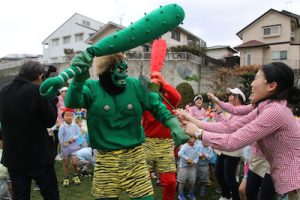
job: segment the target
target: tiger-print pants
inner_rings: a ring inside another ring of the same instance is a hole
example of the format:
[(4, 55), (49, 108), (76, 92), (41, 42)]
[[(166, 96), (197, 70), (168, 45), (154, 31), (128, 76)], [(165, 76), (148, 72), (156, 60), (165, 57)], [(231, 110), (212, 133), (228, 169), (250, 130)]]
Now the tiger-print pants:
[(92, 195), (97, 198), (118, 198), (122, 191), (126, 192), (130, 198), (138, 198), (145, 197), (153, 195), (153, 189), (148, 169), (145, 158), (144, 149), (142, 146), (138, 146), (131, 149), (125, 149), (114, 151), (105, 152), (100, 150), (97, 151), (94, 172), (94, 176), (92, 186)]

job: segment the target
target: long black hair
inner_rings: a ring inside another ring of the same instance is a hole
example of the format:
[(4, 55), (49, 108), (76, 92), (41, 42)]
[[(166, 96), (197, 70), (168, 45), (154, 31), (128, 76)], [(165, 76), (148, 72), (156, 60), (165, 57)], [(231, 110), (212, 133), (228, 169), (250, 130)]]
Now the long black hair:
[(265, 98), (266, 99), (287, 100), (287, 102), (291, 105), (293, 105), (299, 103), (300, 99), (300, 89), (294, 86), (294, 73), (292, 69), (287, 65), (283, 63), (279, 62), (274, 62), (272, 63), (263, 65), (261, 70), (262, 70), (266, 79), (267, 83), (277, 82), (277, 88), (275, 92), (271, 95)]

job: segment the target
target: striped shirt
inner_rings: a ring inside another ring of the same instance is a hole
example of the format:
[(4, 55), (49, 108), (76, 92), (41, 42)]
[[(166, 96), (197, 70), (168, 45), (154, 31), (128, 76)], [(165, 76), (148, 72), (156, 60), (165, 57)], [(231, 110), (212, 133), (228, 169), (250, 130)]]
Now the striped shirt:
[(248, 116), (256, 112), (257, 117), (248, 121), (250, 122), (232, 134), (221, 134), (210, 132), (205, 132), (203, 135), (202, 140), (211, 144), (212, 147), (222, 150), (233, 151), (253, 143), (257, 141), (257, 144), (265, 156), (271, 167), (270, 170), (272, 176), (276, 191), (280, 194), (286, 193), (300, 188), (300, 127), (293, 115), (290, 109), (286, 106), (287, 102), (285, 101), (275, 101), (267, 100), (257, 105), (259, 106), (247, 115)]
[(200, 120), (204, 119), (206, 116), (206, 112), (204, 108), (199, 108), (199, 107), (195, 105), (195, 106), (190, 107), (189, 112), (192, 116)]

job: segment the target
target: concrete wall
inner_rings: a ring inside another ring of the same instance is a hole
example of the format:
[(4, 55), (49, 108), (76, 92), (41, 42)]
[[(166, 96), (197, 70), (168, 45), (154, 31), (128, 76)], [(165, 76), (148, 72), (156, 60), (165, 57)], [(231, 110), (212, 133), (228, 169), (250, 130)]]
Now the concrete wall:
[[(171, 57), (168, 57), (165, 62), (162, 71), (164, 77), (172, 86), (176, 87), (183, 82), (187, 82), (191, 85), (193, 89), (195, 94), (200, 94), (210, 92), (212, 91), (212, 78), (219, 67), (213, 66), (202, 66), (200, 63), (202, 62), (200, 58), (196, 58), (188, 54), (187, 59), (175, 60)], [(129, 75), (133, 77), (138, 78), (140, 74), (149, 78), (150, 72), (150, 60), (144, 59), (140, 60), (128, 60), (129, 71)], [(20, 67), (16, 66), (6, 69), (0, 70), (0, 88), (9, 81), (13, 79), (18, 72)], [(190, 75), (196, 75), (199, 79), (199, 81), (187, 81), (181, 78), (178, 73), (178, 68), (185, 68), (191, 71)], [(53, 63), (58, 69), (58, 73), (60, 73), (70, 66), (68, 61), (64, 63)], [(93, 68), (90, 69), (91, 79), (98, 79), (94, 72)]]
[[(211, 78), (215, 72), (219, 67), (213, 67), (203, 66), (199, 67), (199, 63), (197, 63), (191, 60), (166, 60), (162, 69), (162, 73), (164, 77), (172, 86), (176, 87), (183, 82), (187, 82), (191, 85), (193, 89), (195, 94), (204, 93), (211, 91), (211, 84), (212, 86)], [(137, 78), (138, 78), (140, 74), (150, 78), (150, 60), (128, 60), (129, 71), (128, 75)], [(200, 74), (199, 81), (187, 81), (181, 78), (178, 73), (177, 70), (178, 67), (183, 67), (187, 68), (191, 71), (191, 75), (195, 75), (199, 77)], [(59, 63), (59, 72), (60, 72), (67, 68), (70, 65), (67, 63)], [(94, 69), (90, 69), (91, 78), (94, 79), (99, 79), (95, 74)]]

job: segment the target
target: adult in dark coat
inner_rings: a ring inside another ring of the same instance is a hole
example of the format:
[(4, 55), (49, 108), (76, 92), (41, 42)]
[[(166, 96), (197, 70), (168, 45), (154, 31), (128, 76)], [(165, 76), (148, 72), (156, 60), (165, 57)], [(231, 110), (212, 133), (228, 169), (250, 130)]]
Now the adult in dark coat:
[(3, 155), (1, 163), (7, 167), (12, 183), (14, 200), (25, 199), (30, 199), (31, 183), (32, 179), (36, 181), (40, 188), (42, 196), (46, 199), (59, 199), (59, 195), (56, 175), (54, 167), (54, 158), (55, 154), (48, 135), (47, 129), (53, 126), (56, 122), (57, 114), (55, 103), (47, 99), (40, 96), (39, 87), (43, 80), (45, 73), (44, 67), (38, 62), (29, 61), (23, 64), (17, 77), (8, 85), (2, 88), (0, 95), (0, 119), (2, 127), (3, 141)]

